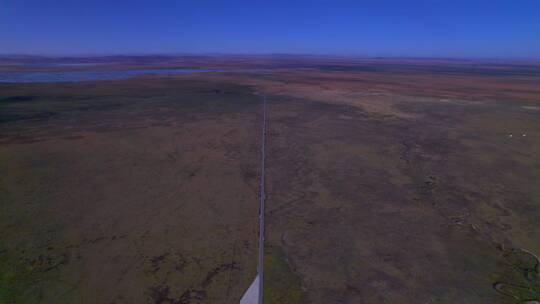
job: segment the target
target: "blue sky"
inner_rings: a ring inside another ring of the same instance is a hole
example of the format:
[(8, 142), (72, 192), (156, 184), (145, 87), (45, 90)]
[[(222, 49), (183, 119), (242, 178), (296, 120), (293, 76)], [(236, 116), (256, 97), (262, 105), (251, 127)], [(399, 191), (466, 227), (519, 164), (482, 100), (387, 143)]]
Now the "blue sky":
[(449, 0), (367, 1), (329, 1), (234, 0), (220, 1), (200, 0), (170, 1), (34, 0), (0, 0), (0, 54), (59, 54), (63, 55), (90, 54), (203, 53), (281, 53), (336, 54), (367, 56), (382, 56), (540, 58), (540, 0), (474, 1)]

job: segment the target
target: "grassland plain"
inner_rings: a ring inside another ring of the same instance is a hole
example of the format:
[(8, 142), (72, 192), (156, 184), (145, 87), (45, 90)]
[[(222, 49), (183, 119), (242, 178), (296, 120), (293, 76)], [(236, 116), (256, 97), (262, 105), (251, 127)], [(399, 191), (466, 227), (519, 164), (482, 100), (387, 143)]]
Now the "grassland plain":
[[(267, 231), (268, 247), (282, 250), (281, 258), (290, 266), (290, 270), (266, 275), (267, 303), (519, 303), (540, 299), (537, 252), (540, 238), (536, 224), (539, 213), (539, 140), (539, 74), (518, 73), (511, 67), (492, 73), (489, 69), (471, 70), (451, 68), (433, 71), (432, 67), (405, 69), (401, 66), (386, 67), (384, 71), (351, 67), (344, 63), (341, 69), (322, 67), (302, 70), (284, 69), (256, 77), (228, 76), (238, 82), (250, 83), (268, 92), (269, 107)], [(267, 268), (275, 268), (276, 254), (268, 250)], [(293, 292), (299, 277), (304, 295), (300, 297)], [(279, 282), (290, 282), (291, 289), (276, 288)]]
[(211, 74), (156, 76), (120, 81), (67, 84), (2, 85), (0, 91), (0, 154), (2, 214), (2, 283), (1, 295), (4, 302), (15, 299), (46, 303), (236, 303), (255, 275), (257, 254), (260, 98), (256, 91), (268, 94), (267, 207), (267, 238), (265, 264), (265, 303), (519, 303), (540, 298), (537, 256), (540, 252), (540, 187), (540, 72), (536, 65), (436, 61), (324, 59), (316, 58), (181, 58), (167, 65), (242, 70)]
[(229, 303), (236, 302), (255, 274), (257, 242), (257, 185), (258, 113), (252, 108), (258, 105), (249, 89), (241, 86), (147, 79), (143, 81), (111, 82), (57, 85), (2, 86), (1, 170), (2, 232), (0, 303), (17, 303)]

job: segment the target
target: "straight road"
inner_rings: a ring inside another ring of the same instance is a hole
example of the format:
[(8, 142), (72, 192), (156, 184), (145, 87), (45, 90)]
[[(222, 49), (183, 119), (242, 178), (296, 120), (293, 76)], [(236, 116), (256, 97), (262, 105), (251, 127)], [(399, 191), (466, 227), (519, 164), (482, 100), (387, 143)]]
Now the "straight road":
[(265, 155), (266, 141), (267, 118), (266, 109), (266, 93), (263, 96), (263, 112), (262, 133), (261, 156), (261, 168), (260, 191), (260, 219), (259, 242), (259, 260), (258, 264), (259, 286), (259, 296), (258, 303), (263, 304), (263, 299), (264, 291), (263, 287), (264, 279), (264, 246), (265, 224), (265, 163), (266, 153)]
[(240, 304), (263, 304), (264, 288), (263, 290), (264, 276), (264, 252), (265, 230), (265, 163), (266, 153), (265, 155), (266, 143), (267, 117), (266, 112), (266, 95), (263, 95), (263, 107), (261, 149), (261, 167), (260, 190), (260, 199), (259, 222), (260, 225), (259, 230), (259, 251), (257, 271), (257, 275), (253, 282), (240, 300)]

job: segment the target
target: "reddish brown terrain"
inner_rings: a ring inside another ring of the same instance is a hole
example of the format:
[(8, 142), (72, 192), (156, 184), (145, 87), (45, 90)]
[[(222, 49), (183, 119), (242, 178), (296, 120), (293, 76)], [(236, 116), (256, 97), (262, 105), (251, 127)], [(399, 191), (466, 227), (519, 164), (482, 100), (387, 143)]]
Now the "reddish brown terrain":
[(55, 66), (80, 59), (9, 58), (1, 60), (0, 72), (132, 69), (198, 68), (217, 69), (221, 72), (177, 75), (150, 75), (122, 80), (63, 83), (0, 84), (0, 303), (237, 303), (256, 274), (258, 242), (258, 188), (260, 161), (261, 96), (266, 93), (268, 114), (265, 284), (265, 303), (522, 303), (540, 300), (539, 256), (540, 252), (540, 64), (531, 62), (335, 58), (298, 56), (202, 57), (103, 57), (98, 65)]

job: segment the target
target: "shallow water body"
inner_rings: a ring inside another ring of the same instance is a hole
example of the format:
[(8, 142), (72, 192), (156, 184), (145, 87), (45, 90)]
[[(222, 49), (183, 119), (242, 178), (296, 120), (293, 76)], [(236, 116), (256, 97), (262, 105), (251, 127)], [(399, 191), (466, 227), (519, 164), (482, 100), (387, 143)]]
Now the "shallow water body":
[(91, 81), (110, 80), (117, 80), (130, 78), (142, 75), (164, 75), (187, 74), (198, 73), (219, 72), (219, 70), (193, 69), (142, 69), (138, 70), (125, 70), (103, 71), (79, 71), (57, 72), (0, 72), (0, 83), (46, 83), (69, 82)]

